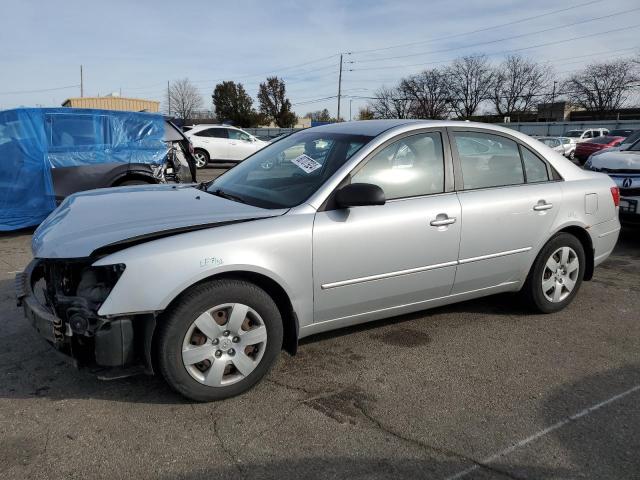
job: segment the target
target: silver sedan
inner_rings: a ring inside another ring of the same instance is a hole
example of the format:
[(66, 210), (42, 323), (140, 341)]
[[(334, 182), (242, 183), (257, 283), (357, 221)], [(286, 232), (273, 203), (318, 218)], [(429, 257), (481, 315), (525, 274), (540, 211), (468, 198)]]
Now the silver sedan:
[(339, 123), (300, 131), (264, 148), (211, 183), (187, 186), (149, 186), (99, 190), (70, 196), (37, 230), (33, 240), (34, 261), (17, 277), (18, 297), (30, 322), (57, 348), (76, 357), (79, 364), (97, 364), (120, 376), (142, 371), (160, 373), (175, 390), (196, 401), (211, 401), (239, 394), (256, 384), (268, 371), (283, 348), (294, 355), (299, 339), (317, 333), (502, 292), (519, 292), (531, 308), (549, 314), (564, 308), (576, 297), (582, 281), (591, 279), (595, 267), (609, 256), (619, 236), (618, 189), (607, 175), (583, 170), (538, 141), (517, 132), (495, 126), (465, 122), (396, 120)]

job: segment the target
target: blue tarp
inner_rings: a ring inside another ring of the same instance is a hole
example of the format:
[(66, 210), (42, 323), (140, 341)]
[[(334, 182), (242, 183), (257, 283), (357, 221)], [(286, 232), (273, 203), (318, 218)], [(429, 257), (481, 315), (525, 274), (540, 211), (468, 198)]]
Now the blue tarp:
[(165, 124), (162, 115), (145, 113), (86, 109), (56, 108), (23, 108), (0, 112), (0, 231), (13, 230), (39, 224), (56, 206), (51, 169), (106, 163), (163, 164), (168, 148), (164, 141)]

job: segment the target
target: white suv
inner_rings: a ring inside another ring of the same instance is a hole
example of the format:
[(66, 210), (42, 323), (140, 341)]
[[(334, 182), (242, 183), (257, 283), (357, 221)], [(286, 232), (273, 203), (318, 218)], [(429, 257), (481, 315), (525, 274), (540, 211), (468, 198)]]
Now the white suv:
[(591, 128), (589, 129), (582, 129), (570, 130), (564, 133), (563, 137), (567, 137), (571, 139), (572, 143), (578, 143), (583, 142), (590, 139), (608, 135), (609, 134), (609, 130), (605, 128)]
[(256, 151), (264, 147), (269, 143), (260, 140), (246, 132), (238, 128), (224, 125), (197, 125), (185, 133), (194, 148), (194, 156), (197, 168), (204, 168), (210, 160), (225, 161), (241, 161)]

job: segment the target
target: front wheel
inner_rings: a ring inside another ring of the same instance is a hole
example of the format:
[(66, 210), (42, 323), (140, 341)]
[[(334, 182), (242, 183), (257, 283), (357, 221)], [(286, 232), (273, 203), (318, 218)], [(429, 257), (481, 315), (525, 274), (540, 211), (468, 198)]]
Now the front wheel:
[(254, 386), (269, 371), (281, 350), (283, 334), (282, 320), (278, 309), (271, 297), (262, 289), (251, 283), (239, 280), (215, 280), (195, 287), (176, 302), (165, 314), (159, 326), (157, 349), (159, 370), (169, 385), (184, 396), (196, 401), (207, 401), (220, 400), (240, 394)]
[(573, 299), (577, 293), (583, 280), (586, 262), (584, 249), (581, 243), (575, 236), (565, 233), (560, 233), (552, 238), (543, 248), (539, 254), (530, 272), (522, 292), (528, 297), (530, 305), (535, 309), (543, 313), (553, 313), (565, 308)]

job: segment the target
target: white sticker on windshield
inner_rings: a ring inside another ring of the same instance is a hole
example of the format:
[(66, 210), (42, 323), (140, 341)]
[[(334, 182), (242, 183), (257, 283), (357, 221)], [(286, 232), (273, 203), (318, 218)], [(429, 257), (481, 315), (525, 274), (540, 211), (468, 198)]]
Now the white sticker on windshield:
[(310, 173), (316, 170), (322, 166), (322, 165), (310, 157), (305, 154), (298, 156), (290, 161), (296, 165), (306, 173)]

